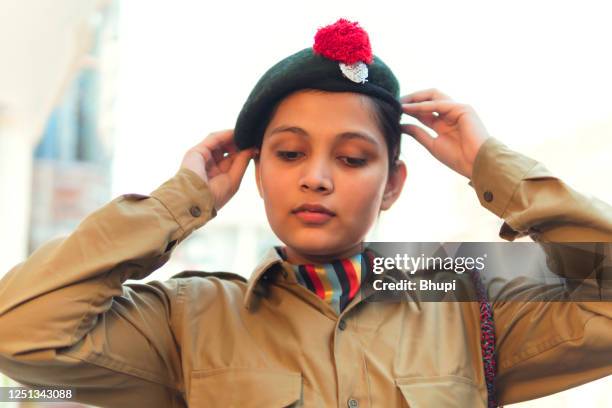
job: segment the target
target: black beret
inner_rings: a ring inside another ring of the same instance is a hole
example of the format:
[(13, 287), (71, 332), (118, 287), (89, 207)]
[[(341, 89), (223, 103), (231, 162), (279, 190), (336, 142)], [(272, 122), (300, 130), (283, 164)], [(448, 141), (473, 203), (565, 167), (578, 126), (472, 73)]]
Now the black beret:
[[(281, 100), (290, 94), (301, 89), (316, 89), (333, 92), (353, 92), (365, 94), (386, 101), (396, 108), (399, 117), (401, 106), (399, 99), (399, 83), (392, 71), (382, 60), (371, 52), (367, 33), (356, 24), (340, 18), (335, 24), (319, 29), (315, 38), (315, 45), (291, 55), (272, 66), (259, 80), (248, 97), (239, 114), (234, 130), (234, 141), (240, 150), (259, 145), (274, 106)], [(356, 76), (351, 72), (357, 72)]]

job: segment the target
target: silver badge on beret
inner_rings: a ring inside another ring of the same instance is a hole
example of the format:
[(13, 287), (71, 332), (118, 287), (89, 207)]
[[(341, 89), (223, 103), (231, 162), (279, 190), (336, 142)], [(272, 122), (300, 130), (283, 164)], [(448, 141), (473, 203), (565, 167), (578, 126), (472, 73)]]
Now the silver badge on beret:
[(339, 63), (340, 68), (343, 74), (349, 79), (354, 82), (359, 83), (364, 83), (367, 81), (368, 73), (368, 68), (366, 64), (360, 61), (356, 63), (348, 65), (343, 63)]

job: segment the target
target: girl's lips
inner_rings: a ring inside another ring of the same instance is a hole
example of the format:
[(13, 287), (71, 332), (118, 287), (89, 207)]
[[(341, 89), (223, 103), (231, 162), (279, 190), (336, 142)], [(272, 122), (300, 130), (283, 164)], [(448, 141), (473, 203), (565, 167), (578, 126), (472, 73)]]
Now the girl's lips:
[(326, 223), (334, 216), (330, 214), (322, 212), (300, 211), (294, 213), (299, 219), (308, 224), (321, 225)]

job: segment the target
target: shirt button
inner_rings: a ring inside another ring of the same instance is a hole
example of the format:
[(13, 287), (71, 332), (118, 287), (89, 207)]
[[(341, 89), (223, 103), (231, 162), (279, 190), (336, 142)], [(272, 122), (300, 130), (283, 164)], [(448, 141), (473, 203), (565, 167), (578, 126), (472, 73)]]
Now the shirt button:
[(194, 217), (199, 217), (201, 214), (202, 213), (200, 207), (198, 206), (192, 206), (190, 209), (190, 214)]
[(347, 325), (344, 319), (341, 319), (338, 324), (339, 331), (340, 330), (345, 330)]
[(348, 407), (351, 408), (357, 408), (359, 407), (359, 403), (357, 399), (353, 398), (350, 398), (348, 401)]
[(486, 192), (485, 190), (483, 197), (484, 195), (484, 200), (487, 202), (491, 202), (493, 199), (493, 194), (492, 192), (487, 190)]

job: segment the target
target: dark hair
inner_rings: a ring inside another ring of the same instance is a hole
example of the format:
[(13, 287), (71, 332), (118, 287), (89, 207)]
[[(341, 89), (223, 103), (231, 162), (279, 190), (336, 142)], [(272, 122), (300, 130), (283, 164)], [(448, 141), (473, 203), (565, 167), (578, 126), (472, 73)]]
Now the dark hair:
[[(388, 151), (389, 173), (394, 172), (396, 168), (395, 163), (399, 158), (401, 147), (401, 136), (402, 132), (400, 122), (402, 112), (399, 103), (395, 106), (388, 102), (382, 99), (368, 95), (363, 94), (371, 103), (373, 107), (373, 116), (379, 127), (385, 139), (387, 145)], [(263, 141), (263, 134), (280, 103), (285, 98), (282, 98), (268, 111), (269, 113), (260, 125), (260, 136), (256, 145), (260, 149)], [(329, 92), (318, 89), (306, 88), (310, 91), (317, 92)]]
[(382, 132), (388, 147), (389, 171), (390, 174), (394, 172), (396, 168), (395, 164), (399, 157), (401, 149), (401, 136), (402, 132), (400, 122), (402, 113), (400, 109), (381, 99), (368, 96), (368, 98), (372, 103), (375, 108), (375, 116), (380, 129)]

